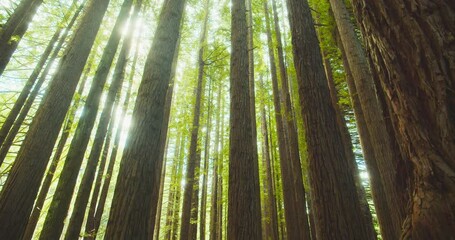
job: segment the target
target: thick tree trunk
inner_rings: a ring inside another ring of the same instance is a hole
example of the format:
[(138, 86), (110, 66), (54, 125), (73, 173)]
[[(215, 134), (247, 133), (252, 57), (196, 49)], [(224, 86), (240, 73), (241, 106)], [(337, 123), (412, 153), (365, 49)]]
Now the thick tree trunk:
[[(59, 238), (63, 230), (65, 217), (66, 218), (76, 184), (77, 179), (97, 115), (101, 98), (108, 74), (121, 38), (120, 28), (127, 21), (132, 4), (132, 0), (125, 0), (120, 11), (111, 35), (105, 48), (99, 64), (96, 71), (92, 84), (83, 109), (84, 113), (80, 119), (69, 149), (61, 174), (59, 181), (46, 217), (40, 237), (40, 239), (55, 239)], [(85, 183), (81, 183), (81, 193), (88, 190), (88, 195), (78, 195), (79, 200), (77, 204), (88, 201), (88, 197), (90, 192), (94, 174), (104, 140), (114, 100), (120, 86), (123, 80), (123, 67), (121, 66), (115, 69), (114, 78), (109, 90), (105, 107), (102, 112), (98, 128), (89, 158), (86, 172), (82, 178)], [(70, 233), (71, 237), (78, 236), (82, 224), (82, 220), (76, 220), (80, 223), (72, 222), (77, 233)], [(79, 215), (78, 211), (85, 211), (86, 203), (83, 207), (78, 205), (75, 213)], [(125, 65), (125, 62), (116, 65)], [(73, 231), (72, 226), (68, 230)], [(125, 47), (124, 51), (130, 47)], [(80, 217), (83, 218), (84, 214)]]
[(368, 239), (368, 235), (364, 230), (360, 205), (357, 195), (354, 178), (347, 166), (348, 160), (344, 152), (341, 134), (336, 119), (335, 111), (331, 102), (329, 90), (322, 62), (322, 58), (312, 16), (307, 1), (288, 0), (288, 6), (291, 29), (294, 57), (294, 63), (297, 74), (302, 115), (304, 120), (309, 163), (309, 174), (311, 187), (312, 205), (316, 229), (316, 234), (319, 239)]
[(204, 54), (206, 47), (206, 43), (208, 27), (209, 7), (209, 1), (206, 2), (205, 16), (199, 41), (198, 64), (198, 71), (197, 86), (194, 91), (196, 99), (193, 111), (193, 121), (191, 131), (191, 136), (189, 152), (189, 156), (186, 173), (183, 199), (182, 218), (180, 233), (180, 239), (192, 239), (197, 231), (197, 213), (198, 185), (199, 181), (195, 170), (200, 167), (200, 149), (198, 146), (199, 125), (202, 100), (205, 85), (204, 76)]
[[(52, 67), (54, 62), (57, 58), (60, 51), (67, 38), (68, 33), (74, 24), (82, 8), (83, 4), (76, 12), (67, 27), (58, 41), (52, 54), (47, 62), (46, 66), (42, 72), (41, 75), (35, 85), (33, 86), (41, 70), (37, 66), (32, 74), (29, 78), (25, 86), (3, 125), (0, 131), (0, 139), (1, 143), (0, 154), (0, 166), (5, 159), (9, 150), (12, 145), (14, 140), (30, 110), (33, 105), (34, 101), (38, 95), (41, 88), (48, 76), (48, 74)], [(32, 91), (29, 95), (30, 88), (33, 87)], [(3, 136), (7, 138), (2, 139)]]
[[(180, 37), (176, 44), (176, 49), (174, 55), (171, 72), (169, 87), (166, 94), (164, 121), (161, 134), (162, 134), (161, 139), (162, 139), (160, 152), (161, 151), (163, 152), (162, 157), (162, 161), (165, 162), (165, 151), (168, 140), (168, 132), (169, 132), (168, 128), (170, 120), (170, 116), (172, 100), (173, 99), (174, 87), (175, 76), (178, 58), (180, 47)], [(164, 179), (166, 171), (166, 167), (164, 165), (162, 175), (160, 182), (160, 199), (158, 205), (158, 209), (156, 217), (158, 218), (156, 222), (156, 230), (154, 234), (155, 238), (153, 239), (159, 239), (160, 228), (162, 203), (164, 186)]]
[(36, 114), (4, 186), (0, 198), (0, 236), (9, 239), (19, 239), (25, 229), (37, 193), (56, 140), (75, 91), (80, 77), (99, 28), (108, 4), (110, 0), (98, 0), (90, 3), (80, 23), (80, 27), (76, 30), (67, 50), (66, 51), (58, 69)]
[[(80, 104), (81, 97), (76, 97), (68, 114), (66, 122), (64, 127), (62, 130), (61, 136), (54, 154), (53, 158), (47, 171), (46, 177), (44, 179), (31, 214), (27, 224), (26, 230), (24, 234), (22, 239), (25, 240), (32, 239), (34, 231), (38, 222), (41, 211), (43, 208), (46, 197), (51, 186), (52, 181), (56, 170), (59, 163), (67, 141), (70, 135), (71, 129), (72, 129), (75, 117)], [(84, 75), (82, 79), (76, 94), (79, 96), (81, 96), (85, 87), (86, 82), (92, 66), (94, 54), (93, 53), (88, 61), (88, 67), (84, 71)]]
[(398, 133), (398, 141), (415, 170), (413, 178), (414, 184), (409, 202), (409, 209), (402, 227), (401, 239), (453, 239), (455, 203), (455, 132), (455, 95), (453, 90), (455, 85), (455, 59), (453, 41), (455, 30), (454, 23), (455, 7), (452, 1), (444, 1), (432, 2), (420, 0), (410, 3), (378, 1), (367, 5), (364, 1), (353, 1), (370, 56), (374, 64), (374, 72), (378, 74), (383, 89), (397, 121), (392, 121)]
[(10, 18), (6, 23), (4, 27), (0, 28), (0, 76), (3, 73), (10, 59), (17, 47), (20, 41), (27, 30), (30, 22), (35, 14), (36, 11), (43, 1), (41, 0), (23, 0), (18, 6)]
[[(71, 29), (74, 23), (83, 7), (84, 4), (81, 5), (74, 14), (70, 22), (65, 28), (61, 27), (58, 27), (45, 49), (41, 55), (32, 73), (25, 84), (25, 85), (15, 102), (14, 105), (5, 120), (0, 130), (0, 146), (2, 145), (15, 120), (19, 114), (21, 109), (26, 101), (35, 83), (39, 76), (39, 74), (43, 69), (51, 53), (59, 39), (60, 35), (62, 35), (61, 40), (64, 39), (63, 35), (66, 36), (68, 31)], [(63, 19), (65, 22), (72, 11), (70, 9)], [(57, 52), (60, 50), (56, 48), (53, 52)], [(60, 33), (65, 29), (63, 34)]]
[(230, 239), (237, 239), (241, 240), (252, 239), (261, 239), (261, 216), (259, 178), (256, 144), (253, 143), (253, 131), (250, 100), (250, 88), (247, 80), (249, 76), (248, 63), (248, 48), (247, 44), (248, 39), (248, 35), (245, 0), (232, 0), (231, 43), (230, 96), (231, 100), (230, 111), (230, 122), (229, 177), (228, 200), (228, 228), (227, 237)]
[(377, 98), (376, 91), (372, 75), (369, 68), (366, 56), (358, 39), (354, 31), (354, 27), (350, 21), (350, 16), (345, 6), (342, 2), (332, 0), (331, 3), (334, 16), (337, 23), (337, 27), (344, 50), (353, 78), (354, 82), (361, 104), (361, 106), (373, 146), (379, 171), (385, 192), (389, 208), (395, 231), (394, 239), (398, 238), (400, 234), (400, 227), (404, 220), (406, 204), (406, 194), (401, 190), (407, 187), (402, 185), (398, 182), (400, 177), (406, 178), (408, 174), (399, 172), (398, 168), (402, 160), (399, 152), (394, 151), (392, 137), (383, 129), (387, 129), (381, 105)]
[(153, 228), (155, 220), (162, 166), (160, 146), (161, 141), (160, 137), (164, 120), (166, 92), (169, 86), (173, 58), (179, 36), (181, 20), (185, 3), (185, 0), (169, 0), (163, 5), (151, 49), (147, 58), (141, 84), (139, 88), (135, 107), (133, 112), (131, 134), (125, 148), (115, 190), (105, 237), (109, 239), (145, 239), (153, 237)]

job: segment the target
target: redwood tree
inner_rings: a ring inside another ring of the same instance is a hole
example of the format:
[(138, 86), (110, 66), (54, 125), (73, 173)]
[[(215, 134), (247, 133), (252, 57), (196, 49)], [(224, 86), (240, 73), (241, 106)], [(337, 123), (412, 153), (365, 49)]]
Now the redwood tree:
[(313, 20), (307, 0), (288, 0), (289, 19), (291, 27), (294, 62), (298, 80), (301, 109), (304, 122), (305, 132), (308, 154), (312, 207), (317, 237), (321, 239), (367, 239), (368, 234), (364, 230), (360, 205), (357, 195), (354, 179), (348, 163), (344, 148), (340, 129), (336, 119), (335, 110), (332, 105), (329, 90)]
[(228, 231), (227, 235), (229, 239), (261, 239), (262, 235), (261, 226), (261, 215), (258, 164), (256, 155), (253, 151), (257, 151), (253, 142), (253, 131), (250, 100), (250, 94), (248, 65), (247, 25), (245, 0), (233, 0), (231, 12), (231, 46), (230, 95), (231, 100), (230, 111), (230, 124), (229, 175), (228, 202)]
[(357, 0), (353, 2), (356, 15), (366, 42), (366, 47), (374, 67), (372, 72), (378, 77), (387, 98), (387, 102), (394, 115), (393, 125), (396, 130), (398, 141), (415, 170), (413, 176), (414, 184), (408, 206), (410, 207), (402, 227), (401, 239), (453, 239), (453, 229), (455, 229), (455, 121), (455, 96), (454, 92), (455, 80), (455, 47), (453, 43), (455, 32), (455, 6), (453, 1), (445, 0), (433, 2), (418, 0), (411, 3), (378, 1), (369, 2)]
[(143, 75), (133, 113), (132, 126), (122, 159), (105, 236), (106, 239), (152, 239), (153, 234), (162, 168), (162, 160), (160, 148), (161, 142), (160, 138), (164, 119), (166, 93), (169, 86), (173, 58), (179, 34), (185, 0), (171, 0), (164, 2), (151, 48), (147, 58)]

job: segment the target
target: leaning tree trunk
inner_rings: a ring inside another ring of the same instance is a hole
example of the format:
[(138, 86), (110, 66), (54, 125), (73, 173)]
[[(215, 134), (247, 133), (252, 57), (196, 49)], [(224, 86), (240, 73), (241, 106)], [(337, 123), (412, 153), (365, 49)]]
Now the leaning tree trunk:
[[(131, 0), (125, 0), (123, 4), (110, 37), (107, 43), (93, 79), (92, 84), (83, 109), (84, 114), (81, 116), (73, 138), (54, 194), (41, 232), (40, 239), (55, 239), (59, 238), (63, 230), (64, 222), (68, 212), (78, 176), (96, 118), (98, 111), (99, 105), (108, 74), (121, 38), (121, 33), (119, 30), (123, 24), (127, 21), (132, 2)], [(125, 62), (116, 65), (113, 82), (110, 87), (105, 106), (101, 118), (89, 158), (87, 169), (96, 168), (96, 164), (98, 160), (106, 132), (110, 114), (115, 96), (123, 80), (123, 67), (118, 65), (125, 64)], [(85, 181), (93, 179), (94, 173), (89, 172), (85, 175)], [(81, 211), (82, 206), (77, 206), (76, 214)], [(75, 227), (80, 229), (82, 223), (76, 225), (73, 221)], [(84, 191), (84, 187), (89, 187), (84, 184), (81, 191)], [(68, 229), (72, 232), (72, 226)], [(125, 47), (124, 51), (130, 47)]]
[(115, 190), (105, 237), (109, 239), (144, 239), (153, 237), (153, 228), (155, 220), (162, 166), (160, 146), (160, 138), (164, 120), (166, 92), (169, 86), (173, 58), (179, 36), (182, 15), (184, 10), (185, 0), (169, 0), (163, 5), (151, 49), (147, 58), (141, 84), (139, 88), (135, 107), (133, 112), (131, 134), (125, 148)]
[(346, 121), (338, 103), (338, 97), (334, 79), (333, 77), (331, 64), (324, 50), (322, 52), (324, 58), (324, 62), (323, 64), (326, 72), (331, 99), (336, 113), (336, 118), (340, 128), (343, 144), (348, 161), (348, 166), (351, 170), (351, 172), (354, 177), (357, 192), (358, 196), (361, 206), (364, 224), (362, 225), (368, 228), (364, 230), (369, 234), (367, 239), (377, 239), (377, 234), (374, 229), (371, 211), (366, 197), (366, 193), (364, 188), (362, 184), (362, 180), (360, 176), (358, 167), (353, 150), (352, 146), (352, 142), (348, 127)]
[(257, 155), (253, 138), (253, 131), (250, 100), (250, 88), (247, 80), (249, 76), (248, 69), (248, 53), (247, 38), (248, 32), (247, 25), (245, 0), (234, 0), (232, 4), (231, 37), (231, 44), (230, 96), (231, 100), (230, 113), (230, 125), (229, 174), (228, 203), (228, 230), (227, 235), (229, 239), (261, 239), (261, 216), (259, 178)]
[(347, 58), (340, 40), (337, 36), (337, 43), (342, 53), (343, 63), (346, 74), (346, 79), (352, 104), (354, 111), (358, 133), (360, 137), (360, 142), (367, 169), (372, 190), (372, 195), (381, 232), (381, 237), (386, 240), (391, 239), (396, 239), (400, 226), (394, 226), (388, 204), (385, 191), (377, 164), (374, 149), (363, 112), (360, 101)]
[(301, 109), (304, 122), (309, 164), (309, 173), (311, 188), (312, 211), (314, 215), (316, 234), (319, 239), (368, 239), (368, 235), (364, 230), (360, 205), (357, 195), (354, 179), (348, 165), (348, 160), (344, 151), (341, 134), (336, 118), (335, 111), (331, 102), (329, 90), (322, 62), (322, 58), (316, 33), (308, 2), (304, 0), (288, 0), (289, 19), (291, 27), (294, 62), (298, 80)]
[[(15, 102), (14, 105), (3, 123), (0, 132), (0, 146), (2, 146), (5, 139), (20, 111), (27, 99), (40, 73), (48, 60), (51, 53), (59, 39), (65, 39), (67, 34), (72, 27), (82, 9), (84, 4), (81, 4), (74, 14), (69, 24), (64, 28), (60, 26), (58, 27), (42, 54), (32, 73), (29, 77), (24, 87)], [(71, 11), (70, 9), (63, 19), (63, 21), (67, 21), (67, 20)], [(58, 52), (59, 48), (56, 47), (54, 52)], [(63, 34), (61, 34), (63, 30), (65, 30)]]
[[(46, 199), (48, 193), (52, 183), (52, 181), (66, 144), (71, 132), (76, 114), (80, 104), (81, 98), (82, 97), (76, 97), (73, 102), (72, 107), (67, 116), (67, 119), (64, 127), (62, 130), (61, 136), (58, 143), (54, 154), (46, 175), (44, 179), (31, 214), (27, 224), (26, 230), (23, 236), (23, 240), (32, 239), (33, 235)], [(78, 96), (82, 96), (82, 94), (92, 66), (93, 58), (95, 55), (93, 53), (88, 61), (88, 66), (84, 71), (84, 75), (79, 86), (77, 93)]]
[(353, 4), (365, 38), (369, 55), (374, 64), (374, 71), (378, 76), (388, 101), (397, 120), (393, 122), (398, 132), (398, 140), (414, 168), (414, 184), (409, 202), (409, 209), (402, 227), (402, 239), (452, 239), (455, 226), (455, 155), (455, 58), (453, 40), (455, 32), (455, 6), (453, 2), (446, 0), (435, 2), (418, 0), (411, 3), (393, 2), (385, 3), (381, 1), (365, 3), (364, 1), (356, 0)]
[(4, 186), (0, 198), (0, 236), (9, 239), (19, 239), (24, 231), (44, 174), (56, 140), (75, 91), (80, 77), (109, 2), (108, 0), (92, 1), (87, 8), (84, 16), (81, 20), (80, 26), (75, 32), (71, 42), (70, 42), (58, 69), (36, 114)]
[[(405, 217), (405, 213), (407, 194), (402, 190), (408, 187), (399, 183), (400, 178), (405, 179), (408, 177), (406, 172), (400, 172), (399, 166), (403, 165), (400, 153), (396, 151), (393, 146), (394, 137), (384, 130), (387, 128), (381, 104), (378, 100), (374, 83), (373, 77), (369, 68), (366, 56), (357, 37), (352, 24), (350, 21), (350, 16), (343, 2), (331, 0), (333, 14), (336, 21), (340, 39), (347, 59), (361, 105), (363, 114), (373, 146), (377, 164), (381, 178), (389, 208), (390, 215), (394, 226), (394, 239), (398, 238), (400, 234), (400, 229)], [(352, 88), (352, 84), (347, 86)]]
[[(106, 136), (109, 122), (116, 115), (113, 112), (115, 99), (120, 97), (123, 82), (125, 75), (125, 69), (127, 65), (130, 53), (132, 42), (132, 36), (134, 36), (133, 27), (129, 27), (130, 31), (126, 35), (127, 37), (124, 41), (114, 70), (112, 82), (110, 86), (100, 118), (95, 136), (87, 162), (87, 165), (84, 172), (74, 204), (72, 214), (69, 223), (65, 238), (68, 239), (74, 239), (78, 238), (83, 222), (90, 194), (95, 176), (97, 166), (100, 158), (104, 140)], [(138, 1), (130, 20), (130, 25), (136, 21), (141, 7), (141, 2)]]
[(23, 0), (18, 6), (10, 18), (3, 27), (0, 28), (0, 75), (2, 75), (10, 59), (28, 28), (30, 22), (39, 6), (42, 4), (43, 0)]
[[(82, 8), (82, 4), (81, 6), (74, 15), (63, 34), (58, 41), (54, 49), (52, 54), (47, 62), (46, 66), (41, 73), (41, 69), (35, 69), (34, 71), (27, 81), (26, 85), (20, 95), (4, 123), (0, 131), (0, 141), (2, 142), (0, 150), (0, 165), (4, 161), (9, 150), (12, 145), (14, 140), (30, 110), (32, 107), (34, 102), (40, 91), (42, 86), (46, 80), (55, 60), (56, 60), (61, 49), (67, 39), (67, 35), (74, 24)], [(35, 85), (33, 86), (40, 71), (41, 75)], [(29, 93), (29, 88), (33, 87), (33, 90)]]

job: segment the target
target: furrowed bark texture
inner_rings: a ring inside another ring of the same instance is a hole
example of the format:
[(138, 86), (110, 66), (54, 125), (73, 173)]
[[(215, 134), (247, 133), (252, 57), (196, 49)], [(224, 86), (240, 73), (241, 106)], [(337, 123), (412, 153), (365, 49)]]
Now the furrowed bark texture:
[(307, 0), (288, 0), (289, 19), (291, 27), (294, 61), (298, 80), (300, 101), (304, 121), (306, 140), (308, 152), (312, 207), (318, 239), (367, 239), (367, 233), (363, 230), (360, 204), (357, 196), (354, 179), (348, 167), (348, 160), (345, 154), (340, 130), (336, 120), (335, 111), (331, 102), (329, 90), (322, 62), (322, 58), (311, 12)]
[(406, 218), (402, 226), (401, 239), (452, 239), (455, 226), (455, 93), (455, 47), (454, 43), (455, 31), (455, 5), (453, 1), (437, 1), (419, 0), (407, 3), (386, 1), (367, 2), (357, 0), (352, 2), (366, 42), (366, 47), (373, 64), (374, 71), (378, 76), (390, 106), (397, 120), (392, 122), (397, 131), (399, 144), (414, 167), (413, 180), (414, 182)]
[(249, 78), (248, 67), (248, 53), (247, 38), (248, 32), (247, 25), (245, 0), (232, 0), (231, 37), (231, 46), (230, 95), (231, 100), (230, 111), (230, 143), (229, 156), (230, 160), (229, 167), (228, 210), (228, 224), (227, 235), (228, 239), (237, 239), (241, 240), (252, 239), (261, 239), (261, 214), (258, 164), (253, 141), (253, 134), (251, 114)]

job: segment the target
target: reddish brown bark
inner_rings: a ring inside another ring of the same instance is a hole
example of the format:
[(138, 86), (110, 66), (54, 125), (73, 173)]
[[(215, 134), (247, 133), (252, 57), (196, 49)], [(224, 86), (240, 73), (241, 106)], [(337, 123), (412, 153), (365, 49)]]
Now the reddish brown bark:
[(356, 14), (366, 41), (366, 46), (388, 101), (397, 120), (393, 122), (398, 134), (399, 143), (414, 167), (414, 185), (412, 190), (408, 213), (403, 225), (402, 239), (449, 239), (453, 237), (455, 204), (455, 139), (455, 95), (453, 90), (455, 85), (455, 60), (453, 40), (455, 32), (454, 22), (455, 8), (453, 1), (431, 1), (421, 0), (410, 3), (377, 1), (367, 3), (358, 0), (353, 2)]
[(360, 205), (357, 195), (353, 176), (347, 166), (348, 160), (344, 151), (341, 134), (336, 118), (335, 111), (331, 102), (330, 95), (324, 70), (318, 41), (308, 2), (296, 0), (288, 0), (288, 7), (290, 20), (294, 58), (294, 63), (297, 75), (301, 108), (304, 124), (308, 154), (310, 183), (311, 187), (312, 207), (316, 229), (316, 236), (321, 239), (367, 239), (368, 234), (364, 230)]

